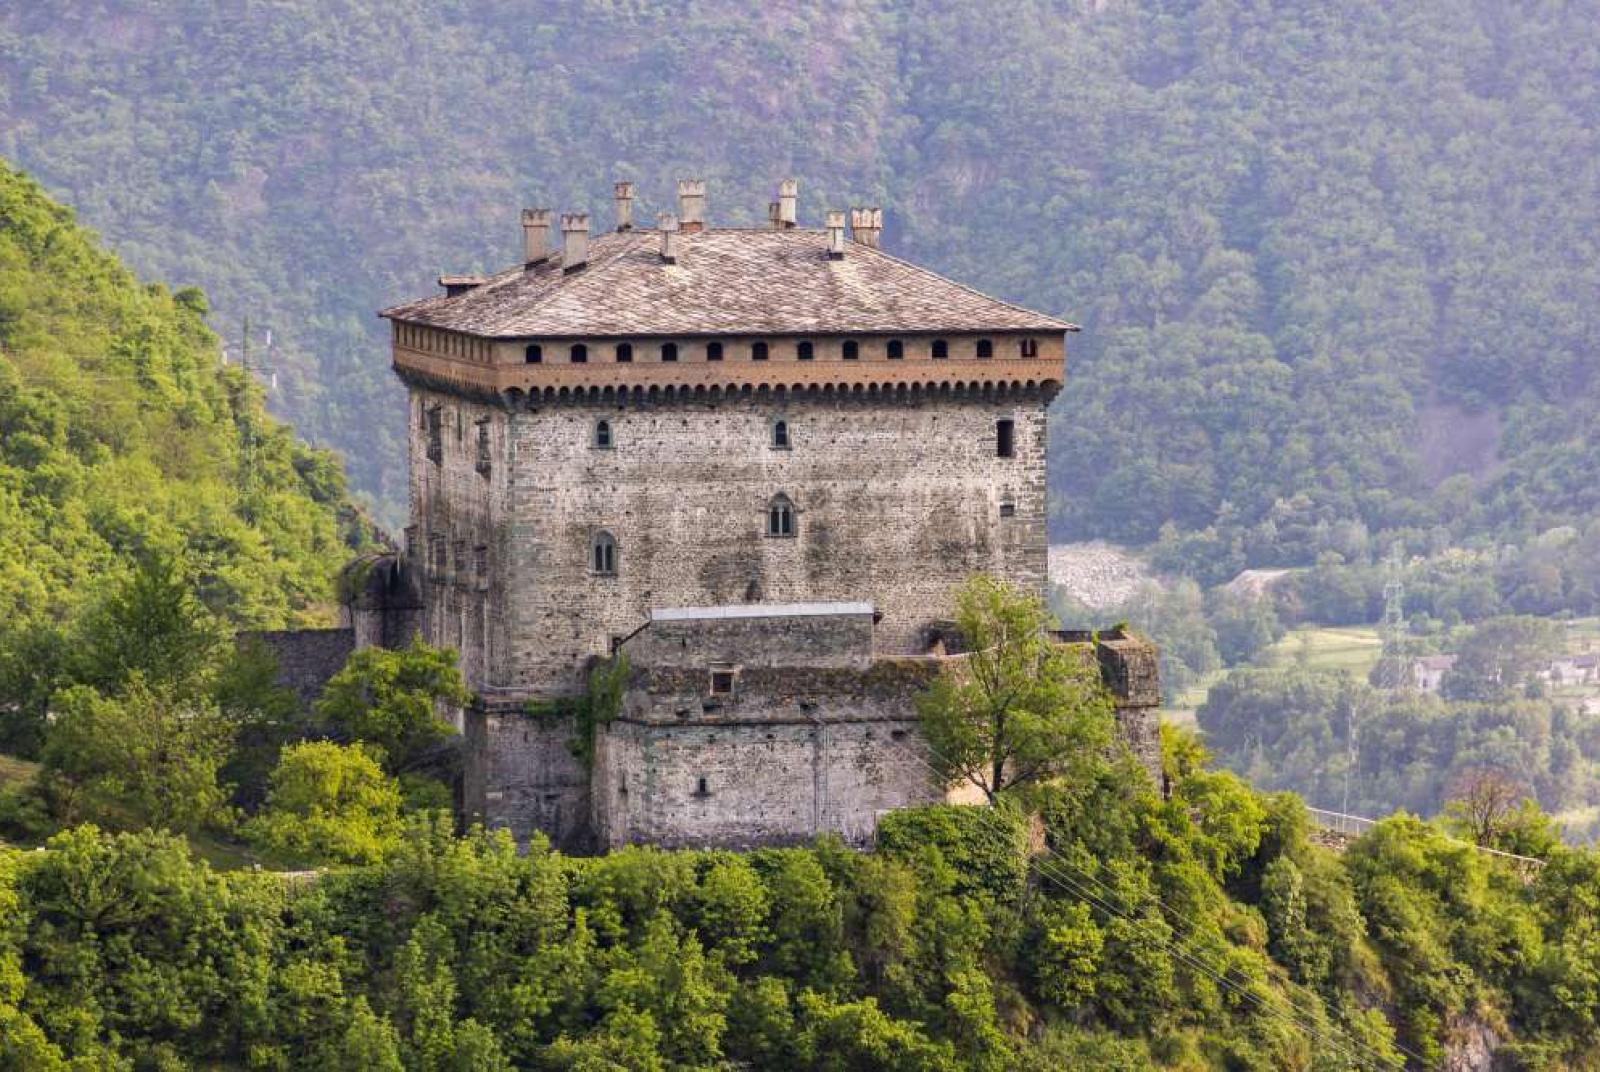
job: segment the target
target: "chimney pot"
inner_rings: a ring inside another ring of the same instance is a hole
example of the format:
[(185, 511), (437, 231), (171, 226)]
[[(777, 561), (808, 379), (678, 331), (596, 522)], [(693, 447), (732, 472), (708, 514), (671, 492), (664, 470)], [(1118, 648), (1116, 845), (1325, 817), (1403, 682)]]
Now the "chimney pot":
[(795, 227), (797, 222), (797, 209), (798, 183), (796, 179), (789, 178), (781, 181), (779, 187), (778, 213), (777, 218), (779, 226), (784, 229), (790, 229)]
[(685, 234), (698, 233), (704, 229), (704, 221), (706, 182), (701, 179), (681, 179), (677, 184), (680, 231)]
[(827, 252), (830, 259), (838, 260), (844, 258), (844, 247), (845, 213), (841, 210), (828, 210), (825, 215), (825, 221), (827, 233)]
[(585, 212), (575, 214), (563, 214), (560, 222), (563, 235), (563, 271), (570, 273), (583, 268), (587, 262), (589, 227), (589, 217)]
[(658, 216), (658, 230), (660, 234), (661, 242), (660, 252), (663, 262), (670, 264), (676, 263), (679, 234), (679, 222), (677, 216), (671, 213), (663, 213)]
[(859, 207), (851, 209), (850, 216), (853, 241), (872, 248), (879, 248), (883, 222), (882, 209), (878, 207)]
[(551, 213), (550, 209), (522, 209), (521, 220), (524, 233), (524, 265), (533, 265), (546, 259), (549, 253), (549, 236)]
[(634, 183), (626, 181), (621, 181), (614, 184), (614, 192), (616, 207), (616, 231), (625, 232), (633, 229), (632, 213), (634, 194)]

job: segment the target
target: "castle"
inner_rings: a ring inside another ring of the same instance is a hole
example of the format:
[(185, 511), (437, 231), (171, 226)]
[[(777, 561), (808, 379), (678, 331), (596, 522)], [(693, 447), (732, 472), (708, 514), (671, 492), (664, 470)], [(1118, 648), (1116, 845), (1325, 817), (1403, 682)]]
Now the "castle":
[[(409, 389), (410, 523), (398, 563), (366, 583), (355, 643), (394, 643), (416, 626), (431, 643), (455, 647), (476, 702), (462, 715), (467, 742), (465, 809), (524, 838), (537, 829), (565, 847), (607, 847), (633, 842), (737, 846), (837, 833), (852, 843), (868, 842), (883, 810), (942, 799), (923, 753), (912, 698), (957, 650), (949, 622), (956, 588), (984, 571), (1034, 593), (1046, 586), (1046, 408), (1062, 385), (1066, 323), (989, 297), (883, 252), (879, 209), (826, 212), (824, 228), (798, 227), (796, 183), (783, 182), (765, 228), (710, 228), (703, 181), (679, 181), (676, 213), (636, 229), (631, 183), (617, 184), (614, 227), (593, 234), (587, 214), (561, 215), (562, 249), (552, 249), (550, 211), (524, 210), (522, 261), (497, 275), (440, 277), (441, 294), (390, 308), (393, 368)], [(1154, 662), (1148, 644), (1123, 636), (1076, 639), (1097, 654), (1117, 697), (1123, 733), (1149, 761), (1154, 739)], [(611, 715), (588, 731), (573, 709), (596, 662), (619, 652), (629, 671)]]

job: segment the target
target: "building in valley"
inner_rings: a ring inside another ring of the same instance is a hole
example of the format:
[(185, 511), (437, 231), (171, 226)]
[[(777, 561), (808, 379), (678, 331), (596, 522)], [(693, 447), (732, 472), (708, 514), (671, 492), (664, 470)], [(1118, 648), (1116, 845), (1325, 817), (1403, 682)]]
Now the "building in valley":
[[(560, 845), (749, 844), (835, 833), (865, 841), (882, 810), (935, 799), (910, 697), (953, 651), (949, 622), (955, 589), (979, 571), (1039, 593), (1046, 584), (1046, 408), (1062, 387), (1066, 322), (996, 300), (883, 252), (879, 209), (827, 212), (823, 228), (799, 227), (795, 183), (784, 182), (764, 229), (708, 227), (704, 182), (679, 182), (676, 208), (648, 229), (633, 226), (633, 186), (617, 184), (614, 228), (594, 234), (587, 214), (560, 216), (561, 250), (553, 249), (551, 212), (524, 211), (522, 260), (494, 276), (442, 276), (442, 294), (390, 308), (393, 368), (409, 389), (410, 525), (397, 562), (386, 565), (371, 610), (397, 605), (432, 643), (455, 647), (476, 702), (463, 716), (469, 746), (465, 806), (522, 837), (542, 829)], [(1139, 641), (1100, 643), (1101, 663), (1120, 687), (1123, 728), (1149, 754), (1154, 737), (1153, 654)], [(595, 663), (621, 651), (631, 669), (613, 717), (587, 732), (574, 712)]]

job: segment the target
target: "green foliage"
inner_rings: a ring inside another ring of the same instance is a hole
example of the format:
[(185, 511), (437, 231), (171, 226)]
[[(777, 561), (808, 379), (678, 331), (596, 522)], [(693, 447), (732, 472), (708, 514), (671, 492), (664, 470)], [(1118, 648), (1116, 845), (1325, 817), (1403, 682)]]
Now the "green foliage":
[(968, 654), (958, 663), (954, 663), (918, 698), (917, 705), (936, 769), (948, 782), (978, 789), (991, 801), (1008, 791), (1031, 787), (1062, 774), (1071, 767), (1092, 761), (1111, 740), (1111, 704), (1099, 679), (1098, 668), (1079, 650), (1057, 643), (1049, 632), (1054, 622), (1040, 601), (987, 576), (975, 575), (956, 595), (956, 621)]
[[(228, 627), (271, 627), (326, 621), (331, 579), (352, 544), (366, 538), (325, 455), (308, 450), (263, 414), (258, 390), (219, 360), (217, 341), (199, 317), (203, 301), (139, 282), (25, 176), (0, 164), (0, 429), (0, 686), (0, 748), (35, 756), (42, 747), (52, 693), (77, 682), (114, 694), (135, 670), (151, 685), (198, 682)], [(256, 442), (249, 486), (242, 487), (240, 441), (248, 428)]]
[(279, 763), (271, 774), (269, 795), (264, 808), (247, 824), (245, 832), (252, 841), (280, 858), (302, 864), (376, 862), (395, 846), (400, 832), (401, 793), (397, 783), (383, 772), (380, 763), (359, 744), (345, 746), (326, 741), (309, 741), (284, 747)]
[(69, 823), (88, 817), (112, 826), (148, 825), (191, 833), (209, 825), (227, 825), (227, 792), (217, 775), (228, 758), (234, 726), (205, 698), (184, 697), (169, 684), (149, 685), (136, 670), (122, 693), (106, 697), (88, 686), (74, 686), (58, 695), (58, 712), (43, 754), (42, 786), (59, 818)]
[(441, 716), (441, 706), (464, 706), (471, 698), (459, 670), (455, 651), (428, 646), (419, 636), (405, 649), (364, 648), (353, 653), (343, 668), (329, 681), (314, 708), (316, 716), (335, 731), (380, 749), (388, 770), (407, 771), (425, 760), (429, 749), (452, 736), (453, 730)]

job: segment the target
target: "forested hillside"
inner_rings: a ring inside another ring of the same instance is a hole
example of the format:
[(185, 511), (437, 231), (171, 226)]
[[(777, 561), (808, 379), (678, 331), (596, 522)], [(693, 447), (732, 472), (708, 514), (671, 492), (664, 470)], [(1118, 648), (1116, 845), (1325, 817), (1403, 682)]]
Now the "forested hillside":
[(527, 203), (594, 210), (604, 225), (611, 179), (637, 179), (647, 220), (682, 174), (708, 177), (714, 221), (758, 223), (778, 177), (799, 175), (804, 219), (855, 201), (886, 206), (888, 247), (985, 289), (1079, 321), (1071, 385), (1055, 408), (1055, 534), (1150, 542), (1170, 519), (1169, 557), (1207, 578), (1249, 563), (1304, 562), (1343, 545), (1493, 536), (1517, 541), (1600, 508), (1593, 427), (1600, 422), (1600, 21), (1588, 5), (1423, 4), (1206, 4), (1102, 3), (697, 5), (309, 2), (222, 8), (192, 0), (162, 6), (87, 0), (66, 5), (13, 5), (0, 15), (0, 148), (85, 213), (141, 270), (206, 286), (230, 335), (246, 313), (278, 333), (283, 391), (273, 402), (315, 439), (346, 451), (356, 485), (394, 508), (401, 496), (400, 417), (373, 308), (431, 287), (434, 273), (502, 265), (516, 255), (516, 209)]
[(143, 567), (183, 583), (208, 620), (223, 625), (266, 627), (319, 622), (332, 616), (333, 579), (366, 527), (348, 502), (337, 459), (297, 444), (290, 430), (263, 415), (259, 394), (237, 369), (222, 367), (216, 339), (205, 324), (206, 300), (200, 290), (141, 283), (28, 178), (0, 164), (0, 601), (0, 751), (35, 748), (48, 694), (107, 651), (113, 643), (104, 630), (119, 629), (118, 643), (142, 647), (156, 663), (167, 662), (152, 646), (161, 624), (138, 617), (117, 625), (99, 615), (106, 597)]

